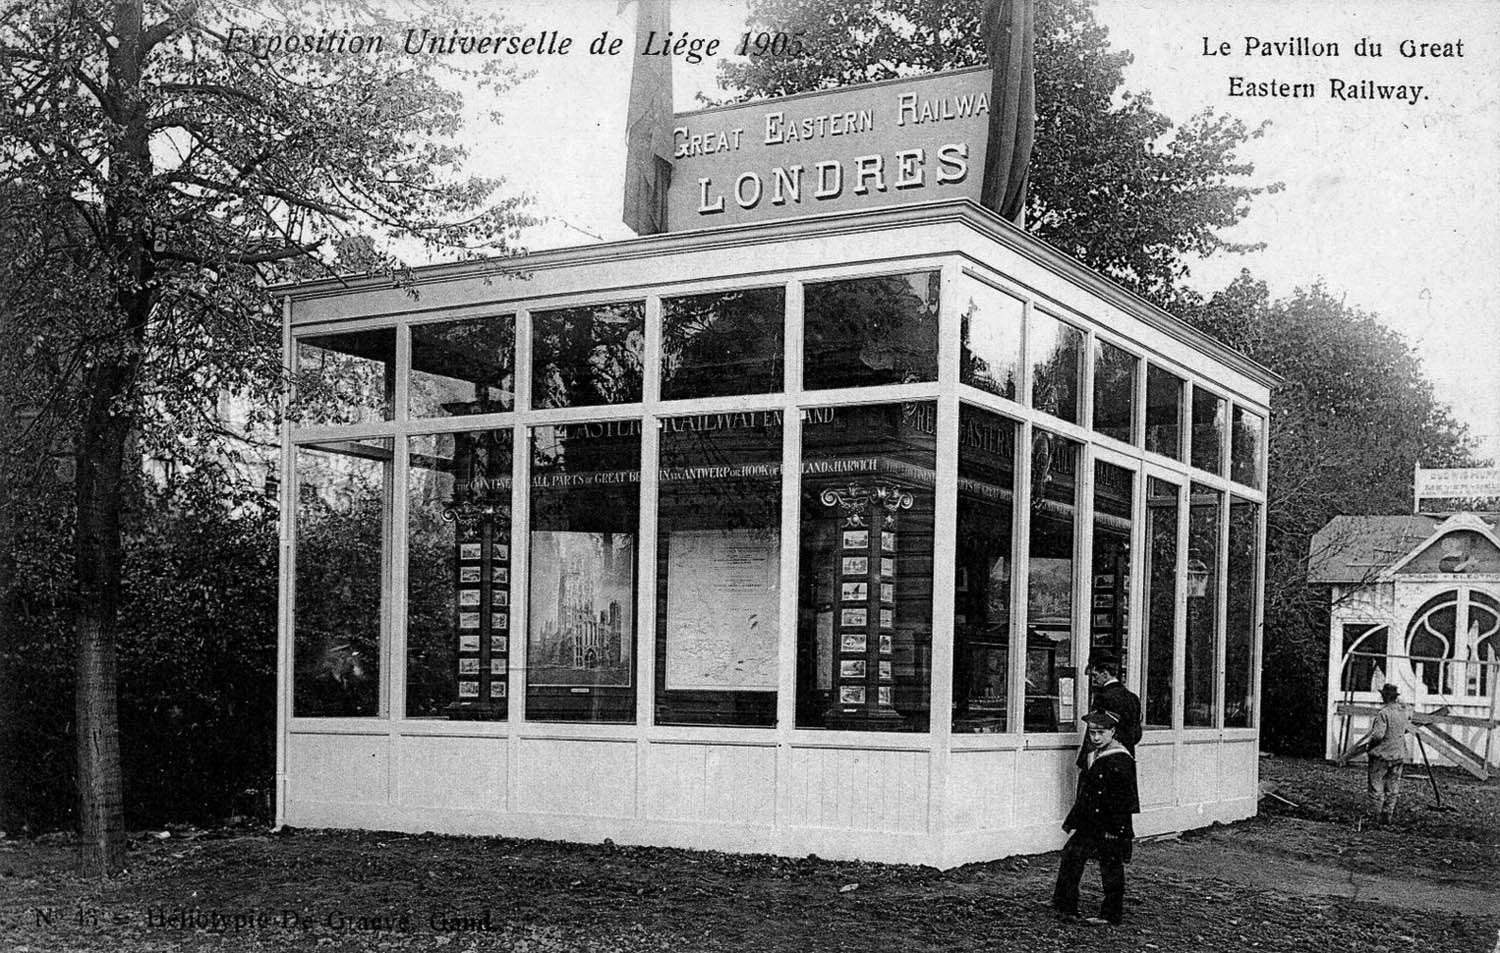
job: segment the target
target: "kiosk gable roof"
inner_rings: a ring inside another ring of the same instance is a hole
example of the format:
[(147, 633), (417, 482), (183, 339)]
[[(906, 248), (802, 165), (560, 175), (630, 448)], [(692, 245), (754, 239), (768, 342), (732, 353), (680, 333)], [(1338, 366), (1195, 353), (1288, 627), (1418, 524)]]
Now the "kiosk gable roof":
[[(1308, 581), (1313, 584), (1371, 583), (1378, 575), (1424, 546), (1447, 521), (1443, 517), (1424, 515), (1389, 515), (1385, 516), (1337, 516), (1316, 533), (1309, 545)], [(1485, 525), (1494, 533), (1498, 521), (1488, 520)]]

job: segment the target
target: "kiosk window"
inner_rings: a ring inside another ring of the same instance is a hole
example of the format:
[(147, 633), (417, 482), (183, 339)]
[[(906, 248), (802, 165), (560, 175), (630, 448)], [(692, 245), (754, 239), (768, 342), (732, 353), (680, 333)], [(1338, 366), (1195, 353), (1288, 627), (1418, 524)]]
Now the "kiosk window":
[(1013, 550), (1013, 524), (1017, 425), (1005, 417), (961, 404), (959, 423), (958, 495), (955, 539), (956, 561), (953, 731), (958, 732), (996, 732), (1008, 730)]
[(1209, 726), (1213, 724), (1213, 708), (1216, 677), (1217, 611), (1221, 577), (1218, 560), (1219, 522), (1224, 499), (1219, 491), (1194, 483), (1191, 490), (1186, 578), (1187, 629), (1184, 680), (1184, 726)]
[(1195, 386), (1192, 401), (1192, 427), (1191, 462), (1193, 466), (1217, 475), (1223, 475), (1223, 453), (1227, 419), (1227, 404), (1225, 400)]
[(1177, 460), (1182, 460), (1182, 406), (1185, 383), (1182, 379), (1154, 365), (1148, 365), (1147, 373), (1146, 416), (1146, 449)]
[(412, 325), (411, 330), (411, 372), (409, 384), (410, 415), (414, 418), (448, 417), (511, 411), (514, 405), (514, 315), (499, 316)]
[(780, 390), (783, 386), (785, 289), (776, 287), (663, 299), (662, 306), (662, 398), (667, 400), (687, 398), (766, 393)]
[(642, 367), (644, 344), (644, 307), (641, 301), (539, 312), (533, 313), (533, 351), (532, 408), (548, 408), (630, 403), (642, 400)]
[(1084, 332), (1043, 312), (1033, 310), (1027, 348), (1031, 379), (1033, 407), (1071, 423), (1080, 423), (1080, 398), (1083, 376)]
[(1229, 511), (1228, 560), (1226, 571), (1226, 632), (1224, 727), (1249, 727), (1255, 724), (1253, 670), (1257, 589), (1255, 585), (1258, 557), (1259, 509), (1258, 504), (1232, 497)]
[(806, 284), (804, 294), (804, 388), (813, 389), (910, 383), (937, 380), (939, 272), (917, 273), (852, 279)]
[(1143, 724), (1147, 727), (1171, 728), (1173, 721), (1174, 653), (1177, 610), (1176, 606), (1178, 553), (1179, 487), (1173, 484), (1153, 477), (1147, 479), (1146, 520), (1146, 536), (1148, 543), (1146, 574), (1146, 592), (1143, 603), (1146, 615), (1146, 649), (1144, 661)]
[(393, 449), (390, 437), (298, 448), (296, 458), (297, 492), (295, 539), (293, 715), (300, 717), (365, 717), (383, 714), (380, 684), (386, 495)]
[(1074, 543), (1080, 444), (1038, 429), (1033, 432), (1031, 452), (1031, 520), (1028, 552), (1024, 730), (1031, 732), (1073, 731), (1076, 727), (1073, 621), (1075, 578)]
[(962, 348), (960, 370), (960, 382), (1010, 400), (1019, 401), (1022, 341), (1026, 305), (1019, 299), (965, 275), (960, 283)]
[(413, 718), (504, 719), (507, 711), (512, 607), (511, 540), (512, 431), (499, 429), (411, 437), (408, 476), (408, 562), (406, 715)]
[(1139, 359), (1130, 353), (1103, 341), (1097, 341), (1094, 351), (1093, 429), (1100, 434), (1125, 442), (1134, 442), (1135, 396)]
[(296, 348), (295, 398), (290, 409), (290, 416), (298, 425), (332, 425), (369, 423), (393, 419), (395, 374), (395, 331), (392, 327), (355, 332), (298, 337)]
[(798, 609), (797, 726), (852, 730), (927, 731), (929, 718), (932, 641), (932, 585), (936, 404), (929, 401), (806, 410), (804, 415)]
[(659, 527), (657, 561), (656, 722), (662, 724), (775, 726), (780, 622), (780, 579), (782, 419), (780, 410), (702, 414), (663, 420), (660, 441)]
[(1118, 657), (1123, 680), (1131, 640), (1129, 636), (1132, 521), (1132, 510), (1135, 474), (1130, 470), (1099, 460), (1095, 465), (1093, 550), (1091, 563), (1090, 630), (1090, 648), (1107, 648)]
[(1262, 417), (1236, 405), (1233, 412), (1233, 423), (1231, 441), (1231, 479), (1249, 487), (1260, 488), (1260, 466), (1263, 441), (1263, 422)]
[(630, 722), (635, 718), (636, 572), (639, 512), (640, 421), (626, 420), (533, 428), (529, 531), (526, 709), (529, 719), (598, 722)]

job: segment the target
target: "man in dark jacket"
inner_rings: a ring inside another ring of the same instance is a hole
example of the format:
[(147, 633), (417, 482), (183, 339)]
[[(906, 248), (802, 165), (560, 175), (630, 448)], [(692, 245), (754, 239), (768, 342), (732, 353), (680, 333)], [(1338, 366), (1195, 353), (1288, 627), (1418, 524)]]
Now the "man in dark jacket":
[(1122, 921), (1125, 880), (1124, 864), (1131, 858), (1133, 842), (1132, 816), (1140, 811), (1134, 759), (1116, 737), (1119, 720), (1111, 711), (1093, 711), (1085, 717), (1091, 748), (1086, 769), (1080, 776), (1075, 803), (1062, 827), (1072, 834), (1064, 847), (1050, 905), (1064, 915), (1078, 915), (1078, 885), (1087, 861), (1094, 858), (1099, 864), (1104, 894), (1099, 916), (1086, 918), (1088, 923), (1117, 925)]
[[(1109, 711), (1116, 716), (1118, 723), (1116, 739), (1134, 759), (1136, 747), (1142, 736), (1142, 710), (1139, 698), (1120, 681), (1118, 661), (1114, 653), (1106, 649), (1092, 650), (1085, 672), (1092, 685), (1090, 711)], [(1086, 768), (1091, 747), (1086, 733), (1076, 759), (1076, 765), (1079, 770)]]

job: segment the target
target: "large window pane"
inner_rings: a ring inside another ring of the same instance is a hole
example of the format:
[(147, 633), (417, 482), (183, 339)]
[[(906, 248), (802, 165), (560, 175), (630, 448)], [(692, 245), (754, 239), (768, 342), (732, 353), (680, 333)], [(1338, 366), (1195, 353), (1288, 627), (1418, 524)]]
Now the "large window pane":
[(297, 448), (296, 461), (298, 486), (295, 540), (293, 715), (298, 716), (373, 716), (381, 714), (380, 672), (386, 491), (392, 453), (391, 439), (381, 439)]
[(292, 420), (301, 425), (326, 425), (368, 423), (392, 419), (395, 381), (395, 329), (385, 328), (350, 333), (307, 335), (297, 338), (295, 352), (296, 366), (295, 397), (291, 409)]
[(1236, 405), (1234, 410), (1231, 446), (1231, 480), (1255, 488), (1260, 488), (1260, 466), (1263, 443), (1263, 421), (1260, 416)]
[(917, 273), (806, 284), (804, 294), (804, 387), (811, 389), (933, 381), (937, 379), (939, 276), (937, 272)]
[(780, 547), (782, 422), (780, 410), (705, 414), (664, 420), (661, 432), (657, 595), (656, 722), (662, 724), (774, 726), (776, 719), (780, 617)]
[(1033, 310), (1027, 347), (1032, 389), (1032, 406), (1069, 422), (1078, 423), (1083, 374), (1084, 332), (1040, 311)]
[(1182, 460), (1182, 407), (1184, 396), (1184, 380), (1154, 365), (1148, 365), (1147, 378), (1146, 433), (1146, 449), (1177, 460)]
[(410, 415), (415, 418), (446, 417), (510, 411), (514, 405), (514, 377), (515, 331), (513, 314), (489, 317), (413, 325), (411, 329), (411, 376), (409, 386)]
[(408, 575), (406, 716), (471, 719), (506, 718), (511, 624), (511, 431), (488, 430), (411, 437), (408, 476)]
[(644, 307), (641, 301), (539, 312), (533, 313), (533, 355), (532, 407), (543, 408), (631, 403), (642, 399), (642, 365), (644, 345)]
[(960, 305), (962, 346), (960, 370), (961, 382), (1010, 400), (1019, 400), (1020, 385), (1022, 338), (1025, 316), (1024, 301), (965, 275), (960, 281)]
[(1094, 352), (1093, 429), (1098, 433), (1126, 442), (1134, 442), (1134, 405), (1139, 359), (1128, 352), (1102, 341), (1097, 341)]
[(1146, 646), (1142, 669), (1145, 674), (1143, 697), (1145, 727), (1171, 727), (1172, 723), (1178, 553), (1179, 487), (1162, 480), (1150, 477), (1147, 482), (1146, 536), (1148, 543), (1146, 574), (1146, 592), (1144, 598)]
[(1257, 592), (1255, 585), (1258, 547), (1259, 505), (1232, 497), (1229, 514), (1228, 561), (1226, 569), (1227, 590), (1224, 727), (1250, 727), (1255, 721), (1253, 686), (1253, 657)]
[(1027, 624), (1024, 727), (1026, 731), (1072, 731), (1077, 728), (1074, 707), (1075, 676), (1073, 625), (1075, 578), (1074, 545), (1080, 444), (1037, 429), (1033, 435), (1031, 454), (1031, 521), (1028, 552), (1027, 601)]
[(1122, 680), (1125, 674), (1129, 640), (1130, 582), (1132, 523), (1132, 504), (1135, 474), (1129, 470), (1100, 460), (1095, 466), (1093, 549), (1091, 567), (1090, 648), (1103, 648), (1114, 652), (1120, 662)]
[(774, 392), (783, 387), (785, 292), (782, 286), (663, 299), (662, 306), (662, 399), (672, 399)]
[(959, 426), (958, 495), (955, 539), (956, 567), (953, 731), (960, 732), (1008, 731), (1008, 719), (1013, 521), (1017, 425), (1012, 420), (961, 404)]
[(1222, 476), (1223, 470), (1222, 454), (1227, 422), (1227, 406), (1226, 401), (1196, 386), (1193, 391), (1192, 410), (1191, 465)]
[(803, 423), (803, 446), (798, 614), (797, 725), (862, 730), (926, 731), (929, 722), (935, 442), (935, 404), (929, 401), (859, 407), (816, 408), (807, 411)]
[(1213, 724), (1213, 707), (1216, 676), (1217, 608), (1221, 579), (1218, 562), (1219, 522), (1222, 505), (1222, 493), (1193, 483), (1189, 519), (1189, 538), (1187, 558), (1187, 627), (1184, 682), (1184, 724), (1188, 726), (1208, 726)]
[(639, 506), (640, 423), (636, 420), (535, 427), (532, 432), (527, 649), (527, 717), (536, 720), (627, 722), (634, 719), (636, 561)]

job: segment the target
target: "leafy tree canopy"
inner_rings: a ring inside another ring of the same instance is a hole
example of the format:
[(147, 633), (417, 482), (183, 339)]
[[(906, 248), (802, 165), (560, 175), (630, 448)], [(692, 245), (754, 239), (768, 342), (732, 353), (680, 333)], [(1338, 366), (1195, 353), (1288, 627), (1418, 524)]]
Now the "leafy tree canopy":
[[(1123, 90), (1123, 71), (1132, 55), (1109, 48), (1107, 31), (1094, 20), (1091, 0), (1038, 0), (1035, 47), (1037, 121), (1025, 226), (1032, 233), (1161, 305), (1176, 303), (1176, 283), (1187, 274), (1184, 255), (1250, 251), (1260, 247), (1226, 240), (1220, 233), (1245, 217), (1254, 195), (1279, 190), (1280, 185), (1247, 185), (1253, 167), (1237, 159), (1234, 150), (1263, 131), (1206, 110), (1178, 126), (1153, 107), (1149, 96)], [(749, 21), (752, 28), (805, 32), (803, 55), (721, 63), (720, 82), (743, 99), (775, 96), (984, 64), (987, 58), (979, 20), (985, 0), (751, 0)]]

